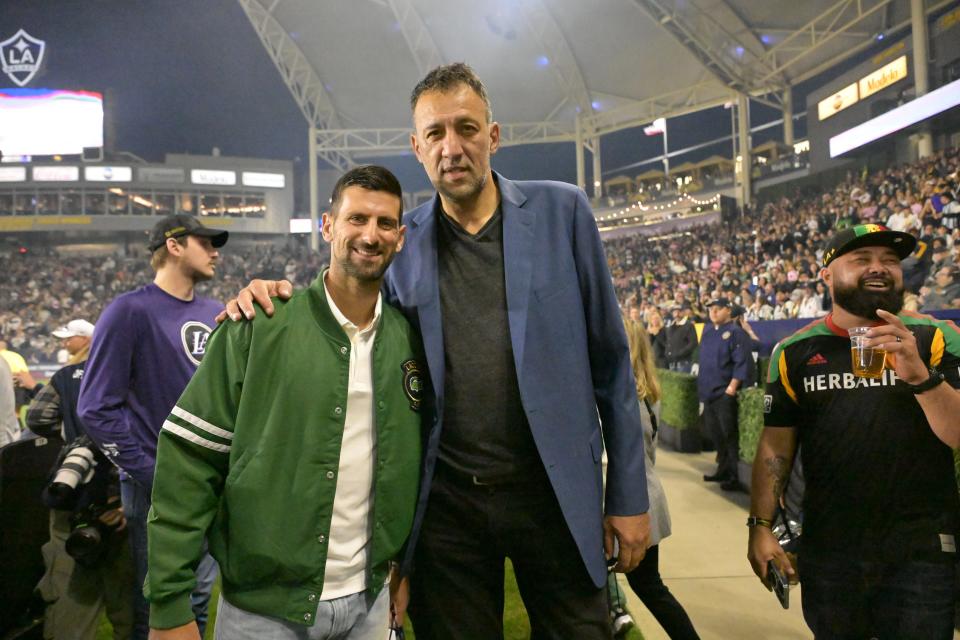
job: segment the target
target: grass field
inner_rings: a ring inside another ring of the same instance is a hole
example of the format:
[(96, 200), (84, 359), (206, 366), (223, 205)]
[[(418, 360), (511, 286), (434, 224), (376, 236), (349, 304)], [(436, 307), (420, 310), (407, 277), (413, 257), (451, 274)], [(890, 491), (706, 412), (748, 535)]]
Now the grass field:
[[(511, 565), (508, 561), (506, 567), (505, 590), (504, 632), (505, 640), (527, 640), (530, 636), (530, 627), (526, 613), (519, 595)], [(215, 584), (211, 602), (209, 622), (205, 636), (205, 640), (212, 640), (214, 623), (216, 616), (216, 607), (219, 591), (219, 582)], [(96, 640), (111, 640), (112, 635), (110, 626), (105, 617), (101, 621)], [(633, 629), (625, 636), (626, 640), (643, 640), (643, 636), (637, 629)], [(415, 639), (415, 633), (411, 628), (408, 621), (406, 628), (406, 637), (410, 640)]]

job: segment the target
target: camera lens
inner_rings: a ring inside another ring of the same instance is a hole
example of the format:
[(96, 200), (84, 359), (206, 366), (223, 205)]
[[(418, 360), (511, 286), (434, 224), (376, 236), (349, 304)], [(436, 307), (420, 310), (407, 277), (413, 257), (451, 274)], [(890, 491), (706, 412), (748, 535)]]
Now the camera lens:
[(92, 525), (85, 525), (77, 528), (70, 534), (65, 543), (65, 549), (70, 556), (78, 560), (97, 554), (102, 538), (101, 534), (97, 527)]
[(76, 447), (66, 455), (51, 484), (64, 486), (62, 490), (71, 490), (76, 488), (78, 484), (87, 481), (92, 473), (92, 468), (95, 464), (93, 451), (85, 447)]

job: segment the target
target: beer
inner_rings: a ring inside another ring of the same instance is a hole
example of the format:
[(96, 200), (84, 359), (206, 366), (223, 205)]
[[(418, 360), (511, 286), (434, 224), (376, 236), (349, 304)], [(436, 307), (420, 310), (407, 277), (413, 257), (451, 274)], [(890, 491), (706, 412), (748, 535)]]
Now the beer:
[(852, 369), (855, 376), (866, 378), (882, 378), (886, 355), (886, 351), (880, 348), (863, 346), (863, 342), (866, 338), (865, 334), (871, 327), (854, 327), (848, 331), (851, 342)]
[(886, 351), (882, 349), (857, 346), (851, 346), (852, 366), (854, 375), (859, 377), (868, 378), (882, 378), (886, 355)]

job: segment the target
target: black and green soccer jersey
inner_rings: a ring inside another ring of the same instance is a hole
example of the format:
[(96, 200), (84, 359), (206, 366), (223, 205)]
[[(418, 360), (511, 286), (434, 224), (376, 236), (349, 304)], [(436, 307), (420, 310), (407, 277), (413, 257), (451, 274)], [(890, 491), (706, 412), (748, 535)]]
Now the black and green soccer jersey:
[[(193, 570), (201, 558), (204, 538), (220, 567), (224, 597), (243, 610), (312, 626), (322, 591), (349, 388), (351, 343), (328, 307), (321, 275), (311, 286), (285, 302), (276, 301), (273, 319), (259, 313), (252, 322), (226, 323), (211, 334), (204, 360), (161, 429), (149, 525), (149, 570), (145, 588), (151, 604), (151, 626), (171, 629), (193, 619), (190, 597), (195, 582)], [(389, 561), (398, 555), (410, 532), (417, 495), (421, 448), (421, 416), (426, 414), (422, 346), (414, 330), (396, 309), (383, 304), (372, 351), (373, 417), (376, 438), (367, 568), (367, 589), (375, 594), (384, 586)]]
[[(812, 323), (776, 345), (772, 354), (764, 403), (766, 428), (789, 427), (797, 428), (805, 480), (803, 548), (857, 553), (860, 557), (895, 560), (911, 557), (945, 557), (953, 539), (940, 537), (957, 535), (960, 510), (951, 449), (935, 436), (915, 396), (889, 367), (878, 380), (862, 378), (853, 375), (849, 336), (827, 317)], [(905, 311), (898, 315), (916, 337), (922, 360), (941, 369), (952, 387), (960, 388), (960, 333), (952, 323)]]

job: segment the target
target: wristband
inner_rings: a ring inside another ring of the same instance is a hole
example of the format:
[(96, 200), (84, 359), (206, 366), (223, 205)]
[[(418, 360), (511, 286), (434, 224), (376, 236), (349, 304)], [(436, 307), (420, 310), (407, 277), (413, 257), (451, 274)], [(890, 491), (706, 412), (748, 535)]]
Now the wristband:
[(771, 529), (773, 524), (771, 520), (766, 519), (755, 516), (750, 516), (747, 518), (746, 525), (751, 528), (758, 526), (762, 526)]
[(928, 369), (929, 378), (923, 382), (915, 385), (907, 383), (905, 383), (910, 391), (915, 395), (923, 393), (945, 382), (945, 375), (935, 367), (931, 366)]

